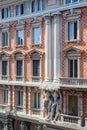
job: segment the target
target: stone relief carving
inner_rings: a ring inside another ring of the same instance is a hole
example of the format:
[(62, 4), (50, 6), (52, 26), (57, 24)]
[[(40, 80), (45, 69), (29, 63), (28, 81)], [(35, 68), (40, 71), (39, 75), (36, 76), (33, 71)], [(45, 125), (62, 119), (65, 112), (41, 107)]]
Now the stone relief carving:
[(61, 120), (61, 114), (62, 100), (61, 92), (60, 91), (56, 92), (58, 91), (49, 92), (51, 91), (44, 91), (44, 97), (45, 95), (44, 104), (44, 111), (46, 115), (46, 119), (49, 120), (55, 120), (53, 121)]

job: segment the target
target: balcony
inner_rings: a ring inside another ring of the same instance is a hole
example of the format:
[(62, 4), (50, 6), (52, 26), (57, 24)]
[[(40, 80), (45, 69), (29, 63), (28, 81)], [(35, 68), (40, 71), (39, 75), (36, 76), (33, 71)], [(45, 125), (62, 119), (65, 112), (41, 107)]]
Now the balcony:
[(60, 77), (62, 78), (59, 78), (59, 86), (62, 87), (66, 87), (79, 88), (87, 88), (87, 79), (79, 78), (74, 78), (66, 77), (68, 78), (64, 77)]
[(63, 122), (67, 122), (72, 123), (81, 124), (81, 118), (76, 116), (67, 115), (61, 114), (61, 119)]

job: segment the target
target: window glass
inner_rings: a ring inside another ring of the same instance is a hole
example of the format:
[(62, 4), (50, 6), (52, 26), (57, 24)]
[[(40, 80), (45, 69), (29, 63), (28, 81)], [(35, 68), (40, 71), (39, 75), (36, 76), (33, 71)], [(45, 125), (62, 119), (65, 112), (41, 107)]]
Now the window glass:
[(23, 91), (18, 91), (18, 101), (17, 105), (19, 106), (23, 106)]
[(37, 28), (33, 28), (33, 43), (36, 44), (40, 44), (40, 27), (35, 27)]
[(33, 60), (33, 76), (40, 76), (40, 61), (38, 60)]
[(7, 61), (2, 61), (2, 75), (7, 75)]
[(4, 92), (4, 104), (7, 105), (8, 103), (8, 90), (5, 89)]
[(6, 8), (2, 8), (1, 15), (1, 17), (2, 19), (7, 18), (10, 16), (10, 11), (8, 7)]
[(69, 77), (78, 77), (78, 64), (77, 60), (73, 59), (69, 60), (68, 61), (69, 67), (68, 65), (69, 69)]
[(8, 32), (2, 32), (2, 45), (3, 47), (8, 46)]
[(17, 30), (17, 45), (23, 45), (24, 37), (24, 30)]
[(68, 114), (74, 116), (78, 116), (78, 96), (74, 96), (70, 95), (72, 96), (68, 96)]
[(22, 60), (17, 60), (17, 76), (22, 76)]
[(40, 93), (34, 93), (34, 108), (40, 108)]
[(71, 0), (66, 0), (66, 4), (71, 3)]
[(16, 16), (20, 15), (20, 6), (18, 5), (16, 5)]
[(73, 22), (69, 22), (68, 25), (68, 40), (73, 40), (77, 39), (77, 21)]

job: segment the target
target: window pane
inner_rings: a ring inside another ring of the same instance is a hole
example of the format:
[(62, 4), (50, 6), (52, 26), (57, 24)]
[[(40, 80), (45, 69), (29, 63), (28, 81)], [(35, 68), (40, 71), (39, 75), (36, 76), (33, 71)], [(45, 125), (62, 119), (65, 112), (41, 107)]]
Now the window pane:
[(37, 9), (38, 11), (42, 10), (42, 4), (41, 0), (37, 0)]
[(8, 33), (6, 32), (2, 32), (2, 44), (3, 48), (4, 46), (8, 46)]
[(74, 39), (77, 39), (77, 22), (78, 21), (74, 22)]
[(30, 1), (26, 1), (24, 5), (25, 5), (25, 14), (29, 14), (30, 12)]
[(17, 30), (17, 45), (23, 45), (24, 37), (24, 31), (22, 30)]
[(71, 2), (71, 0), (66, 0), (66, 4), (72, 3)]
[(74, 115), (77, 116), (78, 116), (78, 97), (76, 96), (74, 96)]
[(34, 93), (34, 108), (37, 108), (37, 104), (36, 93)]
[(69, 22), (68, 25), (68, 40), (74, 40), (74, 22)]
[(69, 60), (69, 64), (68, 62), (69, 66), (69, 77), (73, 77), (73, 60)]
[(18, 5), (16, 5), (16, 14), (17, 16), (20, 15), (20, 6)]
[(24, 4), (21, 4), (20, 7), (21, 14), (24, 14)]
[(44, 11), (45, 7), (45, 0), (42, 0), (42, 8)]
[(79, 0), (73, 0), (73, 2), (77, 2)]
[(4, 7), (2, 10), (2, 20), (4, 17)]
[(7, 75), (7, 61), (2, 61), (2, 75)]
[(33, 28), (33, 43), (35, 44), (39, 44), (40, 42), (40, 28), (38, 26), (37, 28)]
[(78, 96), (74, 96), (70, 95), (72, 96), (68, 96), (68, 114), (75, 116), (78, 116)]
[(18, 60), (20, 61), (17, 61), (17, 76), (22, 76), (22, 60)]
[(9, 14), (9, 9), (7, 8), (5, 8), (5, 17), (8, 18)]
[(38, 108), (40, 108), (40, 93), (38, 93)]
[(78, 75), (78, 70), (77, 66), (78, 66), (77, 60), (74, 60), (74, 77), (77, 77)]
[(17, 105), (19, 106), (23, 106), (23, 91), (18, 91), (18, 101)]
[(33, 76), (40, 76), (40, 61), (38, 60), (33, 60)]
[(40, 93), (34, 93), (34, 108), (40, 108)]
[(4, 104), (7, 105), (8, 103), (8, 90), (4, 90)]
[(35, 8), (36, 5), (35, 0), (33, 0), (32, 3), (32, 12), (35, 12), (36, 9)]

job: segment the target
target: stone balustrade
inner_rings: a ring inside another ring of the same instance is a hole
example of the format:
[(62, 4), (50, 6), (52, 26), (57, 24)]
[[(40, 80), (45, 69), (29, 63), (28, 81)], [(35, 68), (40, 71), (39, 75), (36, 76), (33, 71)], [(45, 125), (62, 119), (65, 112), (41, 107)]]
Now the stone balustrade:
[(79, 125), (80, 127), (81, 125), (81, 118), (76, 116), (67, 115), (63, 114), (61, 114), (61, 121), (64, 122), (74, 123)]
[(62, 86), (60, 87), (65, 86), (72, 87), (70, 86), (77, 87), (87, 87), (87, 79), (79, 78), (71, 78), (67, 77), (69, 78), (62, 77), (60, 78), (59, 79), (59, 86)]

